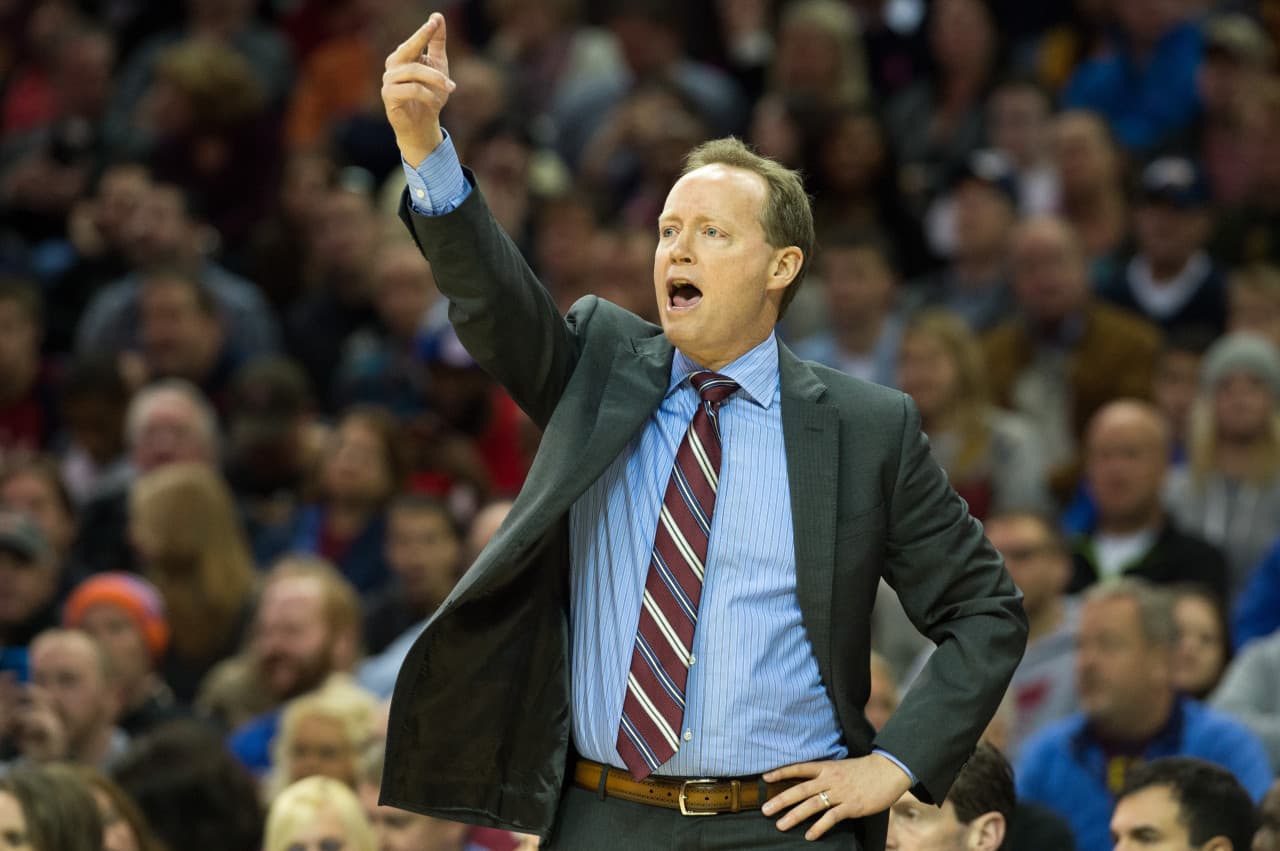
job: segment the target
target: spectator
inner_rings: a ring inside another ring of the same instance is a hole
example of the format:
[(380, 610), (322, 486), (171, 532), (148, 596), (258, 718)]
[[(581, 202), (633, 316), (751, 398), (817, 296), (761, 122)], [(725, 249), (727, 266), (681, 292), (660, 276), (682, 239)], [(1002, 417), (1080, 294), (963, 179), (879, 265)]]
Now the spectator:
[[(35, 851), (101, 851), (103, 840), (103, 824), (90, 791), (68, 766), (43, 766), (24, 764), (0, 775), (0, 833), (13, 848), (29, 848)], [(14, 843), (10, 837), (19, 837)]]
[(1235, 649), (1239, 649), (1255, 639), (1268, 636), (1280, 628), (1280, 538), (1273, 546), (1255, 568), (1246, 585), (1237, 598), (1233, 607), (1231, 633)]
[(1114, 6), (1119, 28), (1106, 53), (1085, 60), (1076, 70), (1062, 95), (1065, 107), (1096, 110), (1111, 124), (1121, 142), (1129, 149), (1147, 152), (1190, 128), (1200, 109), (1196, 80), (1203, 52), (1203, 37), (1186, 4), (1161, 0), (1139, 0)]
[(1204, 354), (1214, 340), (1212, 333), (1199, 329), (1178, 329), (1166, 336), (1157, 360), (1152, 389), (1153, 401), (1169, 429), (1171, 444), (1170, 462), (1173, 470), (1183, 469), (1187, 465), (1191, 433), (1192, 412), (1199, 388), (1199, 381)]
[(200, 463), (169, 464), (138, 479), (130, 494), (129, 536), (144, 575), (159, 589), (172, 625), (172, 641), (158, 669), (181, 703), (190, 703), (203, 676), (218, 662), (236, 652), (249, 618), (256, 579), (252, 558), (228, 487), (217, 472)]
[(864, 712), (869, 722), (876, 731), (882, 728), (897, 707), (899, 700), (899, 689), (897, 680), (887, 660), (873, 650), (870, 657), (870, 691)]
[(36, 451), (50, 447), (59, 427), (57, 397), (51, 376), (45, 369), (41, 358), (42, 302), (33, 282), (9, 277), (0, 279), (0, 456), (21, 451)]
[(989, 380), (995, 402), (1030, 416), (1043, 451), (1054, 494), (1062, 499), (1073, 490), (1078, 472), (1077, 452), (1087, 423), (1105, 403), (1123, 396), (1149, 397), (1159, 337), (1155, 328), (1091, 297), (1083, 248), (1068, 224), (1061, 219), (1037, 218), (1018, 225), (1011, 243), (1011, 273), (1020, 315), (989, 332), (984, 339)]
[(1017, 194), (1017, 209), (1024, 214), (1045, 215), (1059, 208), (1061, 187), (1052, 154), (1053, 96), (1037, 79), (1027, 76), (1010, 76), (998, 83), (987, 98), (986, 109), (987, 134), (992, 148), (1008, 159), (1012, 167)]
[[(219, 435), (216, 414), (197, 388), (182, 379), (168, 379), (145, 388), (130, 401), (125, 428), (131, 466), (135, 475), (141, 475), (171, 463), (183, 462), (216, 465), (219, 453)], [(74, 548), (75, 561), (94, 571), (121, 570), (134, 566), (135, 558), (127, 539), (131, 477), (87, 502), (82, 511), (79, 535)]]
[(244, 252), (246, 275), (257, 283), (276, 314), (281, 315), (307, 291), (318, 275), (309, 226), (315, 199), (323, 197), (334, 180), (335, 164), (324, 151), (301, 150), (290, 153), (284, 160), (273, 206), (257, 223)]
[(983, 131), (983, 101), (999, 69), (1001, 49), (997, 27), (989, 7), (980, 0), (942, 0), (931, 4), (927, 26), (930, 50), (935, 68), (931, 79), (918, 81), (891, 99), (886, 106), (885, 115), (894, 147), (904, 166), (904, 183), (907, 194), (919, 203), (929, 199), (940, 187), (945, 176), (981, 144)]
[(779, 20), (775, 53), (769, 71), (769, 91), (784, 97), (836, 105), (866, 102), (870, 95), (860, 21), (857, 12), (848, 5), (828, 0), (804, 0), (787, 4)]
[(1181, 530), (1179, 522), (1166, 511), (1161, 500), (1168, 464), (1170, 432), (1153, 406), (1134, 400), (1118, 400), (1103, 407), (1091, 420), (1085, 447), (1087, 481), (1099, 509), (1095, 531), (1075, 541), (1075, 571), (1068, 590), (1079, 591), (1091, 584), (1123, 576), (1136, 576), (1155, 583), (1193, 582), (1204, 586), (1224, 600), (1227, 587), (1227, 567), (1222, 553), (1202, 539)]
[(477, 847), (467, 844), (468, 825), (422, 815), (380, 804), (379, 799), (384, 764), (385, 742), (376, 742), (364, 751), (359, 782), (357, 789), (365, 814), (375, 834), (379, 851), (480, 851)]
[(266, 576), (244, 651), (215, 669), (202, 687), (197, 706), (235, 732), (230, 743), (234, 751), (254, 770), (263, 770), (270, 765), (268, 745), (279, 722), (279, 711), (285, 702), (320, 687), (334, 674), (349, 674), (359, 656), (360, 610), (356, 593), (331, 564), (316, 559), (289, 557), (277, 563)]
[(1125, 191), (1124, 156), (1117, 144), (1106, 121), (1096, 113), (1080, 110), (1067, 110), (1054, 119), (1052, 148), (1061, 190), (1060, 214), (1069, 222), (1078, 236), (1089, 265), (1089, 279), (1097, 285), (1108, 280), (1121, 270), (1120, 256), (1127, 247), (1129, 228), (1129, 214)]
[(1230, 567), (1230, 599), (1234, 599), (1272, 542), (1280, 537), (1280, 351), (1264, 338), (1241, 332), (1222, 338), (1206, 353), (1201, 374), (1201, 391), (1192, 420), (1190, 464), (1170, 480), (1165, 498), (1171, 513), (1183, 525), (1224, 550)]
[(300, 847), (339, 848), (351, 851), (376, 851), (376, 840), (356, 795), (347, 785), (327, 777), (314, 776), (298, 781), (287, 788), (277, 797), (268, 814), (262, 851), (291, 851)]
[(119, 363), (109, 356), (72, 361), (64, 377), (61, 388), (61, 414), (65, 429), (66, 444), (59, 453), (61, 478), (76, 507), (82, 507), (93, 499), (126, 484), (130, 474), (125, 432), (125, 425), (131, 392)]
[(17, 458), (11, 463), (0, 468), (0, 504), (9, 509), (23, 513), (39, 528), (49, 548), (49, 557), (60, 573), (62, 590), (66, 590), (82, 578), (84, 571), (75, 563), (72, 548), (78, 529), (77, 510), (51, 456), (29, 456)]
[(227, 413), (229, 384), (242, 356), (235, 350), (214, 297), (197, 278), (179, 269), (149, 271), (143, 276), (138, 301), (140, 320), (139, 373), (146, 380), (178, 378), (192, 382), (223, 414)]
[(110, 659), (103, 648), (86, 633), (75, 630), (49, 629), (34, 638), (30, 650), (31, 682), (24, 704), (16, 715), (13, 737), (18, 750), (25, 758), (39, 762), (62, 760), (93, 766), (105, 770), (125, 752), (129, 738), (116, 724), (120, 711), (118, 687)]
[(1124, 579), (1091, 589), (1084, 598), (1080, 615), (1076, 673), (1082, 712), (1043, 729), (1024, 745), (1017, 772), (1019, 795), (1054, 809), (1072, 825), (1080, 851), (1111, 849), (1107, 827), (1115, 796), (1120, 793), (1129, 774), (1141, 762), (1174, 755), (1199, 757), (1226, 767), (1259, 800), (1273, 778), (1263, 745), (1240, 723), (1177, 693), (1172, 682), (1172, 660), (1177, 633), (1167, 595), (1137, 580)]
[(431, 497), (409, 495), (397, 497), (390, 505), (387, 514), (386, 557), (394, 578), (393, 583), (376, 594), (365, 606), (364, 626), (365, 650), (371, 654), (380, 653), (397, 637), (414, 625), (424, 621), (444, 600), (460, 576), (463, 568), (463, 531), (451, 516), (445, 504)]
[(952, 178), (949, 192), (935, 207), (935, 217), (944, 233), (937, 241), (945, 242), (943, 253), (949, 254), (949, 262), (933, 274), (915, 283), (928, 302), (944, 307), (961, 316), (976, 333), (986, 332), (1011, 316), (1015, 307), (1009, 284), (1007, 264), (1009, 241), (1016, 220), (1018, 199), (1015, 178), (1010, 164), (1001, 153), (990, 150), (973, 152)]
[(291, 701), (282, 713), (278, 732), (272, 744), (273, 756), (272, 776), (268, 784), (268, 796), (273, 798), (287, 786), (303, 778), (319, 775), (337, 780), (355, 790), (359, 773), (359, 758), (375, 735), (374, 722), (378, 709), (375, 699), (358, 686), (342, 681), (334, 681), (317, 690)]
[(1264, 798), (1259, 808), (1259, 829), (1253, 840), (1252, 851), (1276, 851), (1280, 846), (1280, 782), (1273, 785)]
[(1206, 700), (1219, 684), (1231, 659), (1231, 646), (1225, 610), (1220, 598), (1202, 586), (1187, 585), (1173, 588), (1173, 611), (1177, 633), (1177, 644), (1174, 657), (1173, 682), (1179, 692), (1199, 700)]
[(1155, 760), (1134, 770), (1120, 793), (1110, 823), (1116, 851), (1127, 851), (1154, 846), (1214, 849), (1222, 851), (1246, 851), (1257, 847), (1253, 839), (1258, 819), (1249, 793), (1231, 773), (1212, 763), (1193, 758), (1167, 757)]
[(235, 348), (247, 357), (278, 348), (278, 331), (271, 313), (255, 285), (223, 268), (206, 256), (210, 241), (208, 229), (181, 188), (168, 182), (151, 184), (125, 228), (125, 246), (132, 272), (97, 293), (82, 317), (76, 332), (76, 350), (83, 355), (116, 353), (133, 348), (138, 344), (140, 273), (166, 267), (184, 268), (198, 277), (216, 299)]
[(138, 740), (117, 765), (112, 776), (136, 804), (166, 848), (188, 851), (262, 851), (263, 814), (255, 781), (226, 750), (219, 736), (203, 725), (193, 722), (179, 722), (163, 726)]
[(1280, 347), (1280, 269), (1262, 263), (1235, 269), (1229, 279), (1228, 291), (1229, 297), (1228, 330), (1232, 332), (1252, 332), (1269, 339), (1273, 345)]
[(316, 554), (336, 564), (348, 580), (364, 595), (373, 594), (391, 579), (384, 552), (386, 507), (401, 487), (406, 473), (398, 423), (392, 415), (379, 408), (361, 406), (347, 411), (340, 421), (319, 465), (316, 501), (298, 514), (290, 549), (296, 552)]
[(61, 572), (41, 529), (31, 520), (18, 512), (0, 510), (0, 646), (7, 648), (25, 648), (38, 633), (56, 624), (58, 606), (67, 589)]
[(110, 661), (122, 707), (118, 724), (131, 738), (139, 736), (160, 724), (183, 716), (172, 691), (156, 671), (165, 657), (170, 643), (170, 628), (163, 599), (157, 589), (139, 576), (123, 573), (106, 573), (94, 576), (79, 585), (69, 597), (63, 610), (63, 625), (69, 628), (83, 630), (96, 640)]
[(1266, 88), (1276, 50), (1265, 31), (1248, 15), (1237, 12), (1220, 12), (1206, 19), (1203, 25), (1205, 44), (1197, 82), (1203, 112), (1199, 122), (1198, 147), (1203, 158), (1215, 201), (1222, 206), (1234, 206), (1245, 200), (1251, 190), (1252, 164), (1257, 133), (1253, 128), (1259, 123), (1257, 95)]
[(898, 385), (911, 396), (920, 410), (924, 431), (929, 436), (935, 456), (946, 471), (955, 489), (968, 501), (970, 513), (981, 519), (992, 513), (1017, 509), (1046, 510), (1049, 506), (1042, 459), (1044, 455), (1029, 424), (1020, 416), (994, 407), (989, 401), (981, 347), (962, 320), (943, 311), (919, 313), (907, 324), (899, 357)]
[(418, 342), (433, 324), (433, 305), (437, 302), (438, 292), (428, 264), (412, 243), (397, 241), (385, 245), (379, 250), (370, 273), (372, 299), (378, 318), (378, 330), (370, 327), (358, 331), (347, 341), (336, 379), (337, 404), (342, 408), (356, 403), (383, 406), (401, 416), (417, 413), (422, 409), (427, 390), (425, 369), (416, 354)]
[(848, 233), (833, 236), (824, 241), (816, 265), (826, 303), (826, 329), (797, 341), (794, 348), (798, 355), (863, 379), (888, 386), (896, 386), (896, 366), (904, 322), (903, 312), (898, 297), (898, 279), (890, 248), (873, 234)]
[(1280, 79), (1269, 76), (1248, 93), (1237, 134), (1241, 149), (1239, 166), (1243, 173), (1239, 179), (1244, 185), (1244, 198), (1222, 212), (1216, 223), (1212, 254), (1229, 267), (1259, 263), (1280, 264), (1280, 165), (1271, 154), (1280, 136)]
[(1002, 847), (1017, 803), (1012, 770), (1002, 755), (990, 745), (982, 741), (960, 771), (940, 807), (924, 804), (909, 791), (891, 807), (885, 851), (927, 851), (945, 848), (963, 848), (972, 851), (996, 851)]
[(94, 799), (104, 827), (102, 851), (164, 851), (138, 807), (116, 783), (97, 769), (85, 766), (74, 766), (75, 771), (80, 780), (88, 787)]
[(1205, 249), (1211, 230), (1210, 192), (1199, 166), (1183, 157), (1164, 157), (1151, 162), (1141, 173), (1141, 200), (1134, 214), (1137, 251), (1120, 274), (1105, 284), (1100, 294), (1110, 302), (1143, 317), (1168, 332), (1183, 326), (1199, 327), (1216, 336), (1224, 332), (1227, 316), (1227, 296), (1224, 272)]

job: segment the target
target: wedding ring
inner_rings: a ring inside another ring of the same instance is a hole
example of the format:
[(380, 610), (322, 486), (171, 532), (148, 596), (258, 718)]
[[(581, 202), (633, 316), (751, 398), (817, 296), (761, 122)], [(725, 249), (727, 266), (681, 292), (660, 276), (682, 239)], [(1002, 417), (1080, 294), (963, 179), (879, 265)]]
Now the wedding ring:
[(827, 809), (831, 808), (832, 804), (830, 800), (826, 791), (819, 791), (818, 796)]

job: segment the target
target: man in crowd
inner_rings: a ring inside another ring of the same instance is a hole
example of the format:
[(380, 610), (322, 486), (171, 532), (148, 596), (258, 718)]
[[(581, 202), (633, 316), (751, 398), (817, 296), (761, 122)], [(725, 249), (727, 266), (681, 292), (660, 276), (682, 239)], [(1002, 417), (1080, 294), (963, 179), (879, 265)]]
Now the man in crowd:
[(11, 664), (15, 670), (24, 667), (23, 654), (33, 638), (43, 630), (56, 625), (63, 582), (62, 571), (56, 561), (44, 535), (32, 520), (20, 513), (0, 509), (0, 647), (15, 660)]
[(1167, 594), (1137, 579), (1121, 579), (1089, 589), (1081, 605), (1076, 664), (1077, 689), (1082, 712), (1044, 728), (1025, 743), (1016, 769), (1019, 795), (1052, 808), (1073, 826), (1079, 851), (1110, 851), (1108, 826), (1115, 798), (1133, 769), (1144, 761), (1175, 755), (1198, 757), (1228, 768), (1258, 800), (1271, 784), (1272, 773), (1263, 745), (1239, 722), (1177, 694), (1172, 681), (1172, 661), (1177, 632)]
[(979, 744), (960, 772), (940, 807), (923, 803), (908, 791), (891, 808), (886, 851), (997, 851), (1002, 848), (1016, 805), (1013, 772), (1005, 758), (991, 745), (984, 742)]
[(1225, 599), (1228, 571), (1223, 553), (1201, 539), (1179, 531), (1162, 503), (1171, 445), (1169, 429), (1156, 408), (1146, 402), (1125, 399), (1108, 404), (1095, 415), (1088, 428), (1085, 447), (1086, 477), (1098, 508), (1096, 529), (1076, 542), (1074, 575), (1068, 589), (1074, 593), (1097, 581), (1125, 575), (1139, 577), (1155, 583), (1192, 582), (1206, 587)]
[(1229, 771), (1204, 760), (1184, 757), (1165, 757), (1136, 768), (1128, 778), (1118, 798), (1110, 824), (1114, 851), (1134, 851), (1156, 847), (1173, 851), (1247, 851), (1258, 848), (1253, 837), (1258, 820), (1249, 793)]

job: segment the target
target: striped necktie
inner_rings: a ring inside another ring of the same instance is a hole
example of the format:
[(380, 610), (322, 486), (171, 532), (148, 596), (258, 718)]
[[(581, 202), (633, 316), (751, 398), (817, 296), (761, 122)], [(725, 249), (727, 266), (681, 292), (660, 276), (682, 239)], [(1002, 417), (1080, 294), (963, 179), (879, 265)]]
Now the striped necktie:
[(740, 386), (730, 378), (702, 370), (689, 378), (702, 400), (679, 447), (664, 497), (647, 575), (617, 742), (618, 751), (632, 776), (639, 781), (671, 758), (679, 747), (685, 709), (685, 695), (715, 499), (721, 460), (718, 407)]

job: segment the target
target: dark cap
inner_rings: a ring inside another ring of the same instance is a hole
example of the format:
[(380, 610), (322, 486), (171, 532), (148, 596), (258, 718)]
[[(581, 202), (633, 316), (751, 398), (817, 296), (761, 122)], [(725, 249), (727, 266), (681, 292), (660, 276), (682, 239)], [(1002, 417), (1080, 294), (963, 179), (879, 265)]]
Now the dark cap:
[(1196, 208), (1208, 206), (1210, 199), (1209, 187), (1201, 170), (1193, 161), (1185, 157), (1169, 156), (1154, 160), (1144, 168), (1141, 178), (1141, 194), (1144, 201), (1169, 204), (1181, 208)]
[(996, 149), (982, 149), (973, 152), (954, 172), (950, 185), (953, 191), (961, 184), (968, 181), (976, 181), (998, 190), (1005, 195), (1009, 202), (1016, 207), (1018, 203), (1017, 176), (1012, 164), (1006, 155)]
[(8, 552), (29, 563), (37, 562), (44, 559), (48, 553), (48, 547), (46, 539), (39, 527), (26, 516), (17, 512), (6, 510), (0, 510), (0, 550)]

